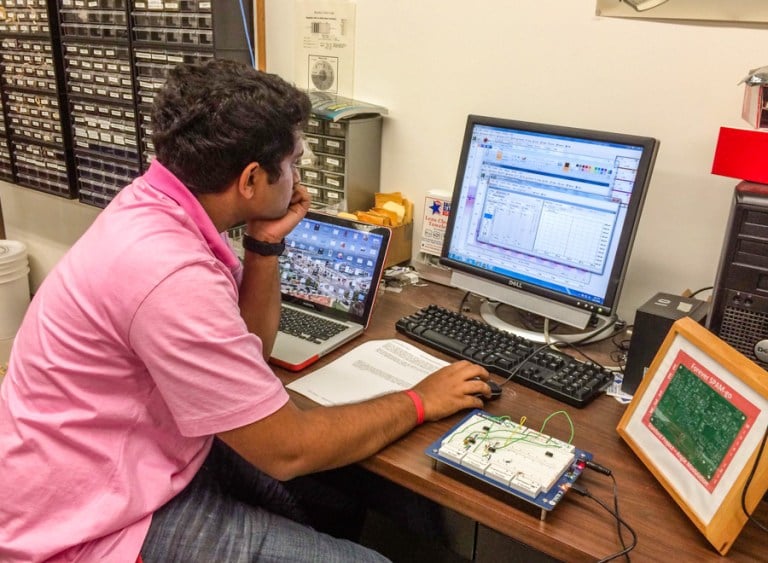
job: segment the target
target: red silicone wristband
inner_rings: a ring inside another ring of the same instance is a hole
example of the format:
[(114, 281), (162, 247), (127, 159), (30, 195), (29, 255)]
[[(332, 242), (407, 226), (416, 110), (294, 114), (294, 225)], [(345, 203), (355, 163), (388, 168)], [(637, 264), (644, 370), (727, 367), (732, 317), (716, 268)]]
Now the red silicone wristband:
[(423, 403), (420, 396), (415, 391), (411, 390), (406, 390), (405, 393), (412, 401), (416, 409), (417, 419), (417, 425), (423, 424), (424, 420), (424, 408)]

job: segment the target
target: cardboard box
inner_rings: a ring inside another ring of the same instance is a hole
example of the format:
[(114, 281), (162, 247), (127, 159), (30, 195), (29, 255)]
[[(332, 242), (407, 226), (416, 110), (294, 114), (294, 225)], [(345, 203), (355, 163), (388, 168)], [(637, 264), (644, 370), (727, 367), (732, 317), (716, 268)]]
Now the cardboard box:
[(394, 227), (390, 227), (392, 232), (388, 251), (385, 264), (385, 268), (400, 264), (411, 259), (413, 230), (413, 222)]
[(765, 157), (768, 152), (768, 132), (721, 127), (715, 152), (711, 173), (735, 178), (752, 182), (768, 184), (768, 161)]
[(744, 94), (742, 110), (742, 118), (748, 122), (753, 127), (757, 129), (762, 128), (768, 128), (768, 85), (762, 84), (758, 84), (754, 85), (746, 84)]

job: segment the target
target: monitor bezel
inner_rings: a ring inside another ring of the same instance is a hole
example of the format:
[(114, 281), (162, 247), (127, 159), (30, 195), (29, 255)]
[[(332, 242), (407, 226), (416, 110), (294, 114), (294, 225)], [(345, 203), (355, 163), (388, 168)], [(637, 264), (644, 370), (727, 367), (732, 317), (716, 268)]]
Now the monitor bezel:
[[(652, 137), (565, 126), (470, 114), (467, 118), (452, 196), (452, 205), (439, 262), (452, 269), (480, 279), (500, 285), (499, 290), (505, 287), (511, 291), (509, 304), (516, 306), (521, 295), (553, 302), (555, 308), (560, 305), (582, 311), (589, 315), (609, 316), (615, 314), (629, 262), (632, 248), (639, 224), (660, 141)], [(456, 212), (462, 192), (467, 161), (472, 144), (473, 133), (476, 126), (486, 126), (518, 131), (568, 137), (575, 139), (620, 144), (642, 148), (642, 152), (634, 187), (628, 204), (625, 223), (621, 230), (614, 260), (602, 304), (595, 303), (571, 296), (518, 279), (498, 274), (454, 259), (449, 256), (457, 218)], [(503, 294), (497, 293), (495, 299), (505, 301)], [(548, 309), (545, 303), (543, 309)]]

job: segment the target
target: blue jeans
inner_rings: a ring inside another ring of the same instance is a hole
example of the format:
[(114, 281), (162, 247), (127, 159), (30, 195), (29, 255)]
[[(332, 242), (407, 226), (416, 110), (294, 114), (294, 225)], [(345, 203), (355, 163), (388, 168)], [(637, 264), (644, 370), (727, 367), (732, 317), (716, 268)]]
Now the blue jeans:
[(247, 562), (258, 561), (281, 562), (387, 562), (385, 557), (352, 541), (361, 530), (366, 507), (328, 484), (322, 475), (296, 479), (284, 483), (271, 478), (256, 469), (219, 440), (215, 440), (210, 455), (193, 480), (182, 492), (155, 513), (141, 552), (144, 563), (197, 562)]

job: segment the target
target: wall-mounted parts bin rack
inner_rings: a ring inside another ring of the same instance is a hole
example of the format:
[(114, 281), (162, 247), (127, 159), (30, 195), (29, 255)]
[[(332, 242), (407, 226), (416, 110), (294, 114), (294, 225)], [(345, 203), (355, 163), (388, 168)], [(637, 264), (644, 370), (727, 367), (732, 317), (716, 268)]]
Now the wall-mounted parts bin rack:
[(103, 208), (127, 183), (140, 173), (139, 146), (135, 105), (135, 91), (131, 61), (127, 11), (129, 0), (60, 0), (59, 7), (62, 52), (65, 70), (65, 78), (76, 168), (78, 194), (81, 202)]
[(0, 0), (0, 71), (4, 119), (0, 126), (0, 178), (66, 197), (78, 197), (82, 203), (104, 207), (124, 186), (145, 170), (154, 155), (149, 114), (154, 94), (163, 85), (167, 69), (181, 62), (200, 62), (212, 58), (229, 58), (252, 64), (252, 3), (246, 1), (241, 12), (240, 0), (55, 0)]
[(63, 71), (56, 47), (58, 43), (58, 30), (55, 4), (40, 0), (0, 0), (0, 89), (2, 93), (4, 128), (0, 144), (0, 177), (26, 187), (69, 198), (75, 197), (72, 152), (68, 141), (69, 123), (63, 86)]

